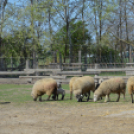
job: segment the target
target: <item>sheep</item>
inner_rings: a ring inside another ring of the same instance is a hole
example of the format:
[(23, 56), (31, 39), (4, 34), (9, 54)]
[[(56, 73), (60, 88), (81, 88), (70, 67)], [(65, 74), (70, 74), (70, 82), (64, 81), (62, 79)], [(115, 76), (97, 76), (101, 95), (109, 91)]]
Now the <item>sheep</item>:
[(52, 78), (43, 78), (45, 79), (41, 79), (35, 82), (32, 89), (31, 96), (32, 96), (34, 101), (36, 101), (39, 95), (39, 101), (43, 101), (42, 100), (41, 96), (45, 94), (49, 95), (48, 96), (47, 100), (49, 100), (52, 94), (54, 94), (54, 99), (56, 99), (57, 89), (57, 82)]
[(74, 94), (77, 99), (78, 102), (81, 102), (83, 97), (83, 96), (88, 94), (87, 102), (89, 100), (90, 94), (90, 90), (94, 92), (95, 90), (95, 83), (93, 78), (89, 76), (84, 76), (82, 77), (76, 78), (73, 83), (72, 86), (72, 90)]
[[(56, 96), (58, 101), (58, 95), (62, 94), (60, 95), (62, 95), (61, 100), (63, 100), (65, 95), (65, 90), (61, 88), (58, 88), (57, 91), (57, 95)], [(51, 97), (54, 99), (54, 96)]]
[[(97, 90), (101, 83), (104, 81), (103, 78), (100, 78), (98, 83), (96, 84), (95, 89), (96, 90)], [(99, 98), (102, 100), (102, 97)]]
[(95, 89), (97, 90), (101, 83), (104, 81), (103, 78), (100, 78), (98, 83), (96, 84)]
[[(100, 78), (98, 83), (96, 84), (95, 89), (96, 90), (97, 90), (101, 83), (104, 81), (103, 78)], [(85, 94), (81, 96), (81, 98), (82, 100), (84, 96), (88, 97), (91, 96), (90, 95), (90, 91), (89, 94), (89, 96), (88, 96), (88, 94)], [(102, 96), (100, 99), (102, 100)], [(89, 99), (90, 98), (88, 98), (88, 99)]]
[(132, 76), (128, 79), (127, 84), (128, 93), (131, 95), (132, 103), (134, 103), (133, 99), (134, 87), (134, 76)]
[(105, 96), (106, 96), (105, 102), (107, 102), (107, 96), (109, 101), (110, 101), (109, 95), (111, 94), (109, 93), (114, 93), (118, 94), (117, 100), (116, 101), (118, 102), (120, 98), (120, 96), (121, 92), (124, 96), (124, 100), (125, 98), (126, 86), (125, 81), (121, 78), (113, 78), (106, 80), (102, 82), (98, 89), (94, 92), (94, 102), (96, 102), (100, 97)]
[(77, 78), (80, 78), (78, 77), (72, 77), (70, 80), (69, 84), (70, 92), (70, 100), (72, 100), (72, 95), (73, 91), (72, 86), (74, 82)]
[(57, 89), (59, 89), (63, 86), (61, 86), (61, 82), (58, 82), (57, 85)]
[[(65, 91), (66, 90), (62, 89), (61, 83), (57, 83), (57, 95), (56, 96), (58, 101), (58, 95), (60, 95), (61, 93), (62, 97), (61, 100), (63, 100), (65, 95)], [(54, 99), (54, 96), (51, 97)]]

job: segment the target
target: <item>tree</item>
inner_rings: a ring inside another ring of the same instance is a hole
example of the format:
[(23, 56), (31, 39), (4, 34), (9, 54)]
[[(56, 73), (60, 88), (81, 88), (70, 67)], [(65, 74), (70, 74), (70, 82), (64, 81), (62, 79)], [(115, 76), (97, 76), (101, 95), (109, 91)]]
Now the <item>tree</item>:
[(5, 10), (8, 0), (4, 0), (0, 1), (0, 71), (1, 69), (4, 70), (4, 65), (3, 67), (4, 63), (4, 60), (3, 62), (2, 56), (3, 54), (1, 48), (2, 50), (2, 41), (3, 43), (2, 39), (3, 25), (5, 21), (4, 18)]
[[(89, 48), (89, 47), (91, 43), (91, 37), (87, 28), (86, 29), (87, 24), (86, 26), (85, 22), (80, 21), (76, 22), (74, 21), (70, 23), (70, 31), (71, 35), (72, 49), (73, 53), (72, 57), (76, 57), (78, 54), (78, 50), (82, 50), (84, 51), (85, 49), (84, 45), (85, 46), (87, 46), (86, 49)], [(58, 50), (62, 52), (62, 55), (66, 56), (64, 52), (65, 50), (64, 47), (65, 49), (65, 45), (64, 45), (66, 42), (66, 26), (64, 26), (53, 36), (53, 40), (55, 40), (55, 44), (53, 48), (54, 50)], [(69, 50), (70, 49), (66, 50), (68, 53), (69, 55)], [(84, 39), (82, 35), (84, 34)], [(83, 30), (84, 28), (84, 32), (83, 34)], [(84, 27), (83, 25), (84, 22)], [(84, 52), (82, 53), (84, 54)]]

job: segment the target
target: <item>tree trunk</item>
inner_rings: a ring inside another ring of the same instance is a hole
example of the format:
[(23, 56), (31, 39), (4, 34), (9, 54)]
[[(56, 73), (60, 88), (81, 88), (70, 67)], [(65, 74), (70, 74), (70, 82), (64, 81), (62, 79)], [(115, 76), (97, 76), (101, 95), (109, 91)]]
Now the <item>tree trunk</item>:
[(102, 38), (101, 40), (102, 36), (102, 0), (100, 0), (100, 10), (99, 17), (99, 21), (100, 25), (99, 23), (100, 27), (99, 29), (100, 29), (99, 33), (100, 33), (99, 46), (100, 44), (100, 57), (98, 58), (100, 58), (99, 62), (101, 62), (101, 42)]

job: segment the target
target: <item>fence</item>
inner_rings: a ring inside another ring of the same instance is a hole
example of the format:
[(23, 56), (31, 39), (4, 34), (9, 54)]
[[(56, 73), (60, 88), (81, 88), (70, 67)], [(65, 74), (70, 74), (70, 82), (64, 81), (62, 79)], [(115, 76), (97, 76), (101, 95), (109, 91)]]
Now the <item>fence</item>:
[[(28, 65), (30, 69), (39, 68), (43, 69), (44, 68), (55, 68), (60, 69), (58, 68), (65, 70), (77, 70), (82, 69), (80, 70), (85, 70), (88, 68), (124, 68), (129, 59), (125, 58), (123, 60), (119, 57), (115, 59), (111, 60), (109, 58), (105, 57), (101, 57), (101, 59), (98, 58), (100, 57), (93, 57), (85, 56), (81, 56), (80, 52), (78, 52), (78, 56), (72, 57), (72, 61), (74, 62), (70, 63), (69, 58), (70, 57), (62, 57), (61, 55), (57, 55), (53, 56), (54, 55), (41, 57), (36, 57), (36, 59), (33, 59), (33, 57), (18, 57), (0, 58), (0, 71), (12, 71), (16, 70), (21, 71), (25, 69), (26, 67), (26, 60), (30, 60), (29, 61)], [(64, 58), (66, 58), (65, 62), (64, 59)], [(37, 62), (34, 62), (35, 61)]]

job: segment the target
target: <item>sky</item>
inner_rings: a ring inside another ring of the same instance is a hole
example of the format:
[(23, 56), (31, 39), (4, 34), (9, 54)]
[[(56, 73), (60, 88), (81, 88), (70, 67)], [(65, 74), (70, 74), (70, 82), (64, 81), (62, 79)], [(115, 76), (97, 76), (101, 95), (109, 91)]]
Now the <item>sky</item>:
[(8, 0), (9, 3), (14, 3), (12, 4), (21, 5), (18, 3), (21, 3), (23, 1), (24, 3), (25, 0)]
[(15, 3), (19, 1), (20, 0), (8, 0), (9, 3)]

